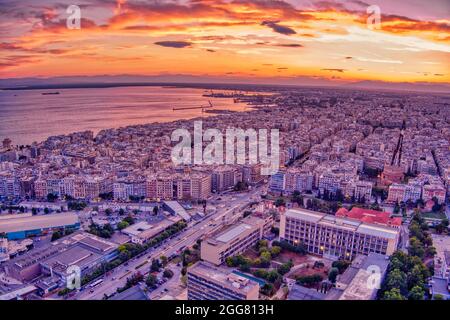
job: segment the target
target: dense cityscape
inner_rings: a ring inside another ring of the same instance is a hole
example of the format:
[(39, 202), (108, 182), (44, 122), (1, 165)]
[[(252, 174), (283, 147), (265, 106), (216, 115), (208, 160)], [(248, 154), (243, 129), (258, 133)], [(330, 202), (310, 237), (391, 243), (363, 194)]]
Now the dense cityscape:
[[(3, 137), (0, 156), (0, 300), (25, 299), (112, 300), (450, 300), (450, 250), (448, 197), (450, 193), (450, 97), (444, 94), (400, 93), (383, 91), (321, 88), (253, 87), (250, 94), (237, 86), (231, 90), (205, 91), (205, 96), (248, 103), (247, 111), (238, 112), (206, 107), (200, 118), (113, 128), (97, 132), (87, 131), (51, 137), (28, 145), (15, 145), (11, 138)], [(171, 157), (174, 130), (183, 128), (193, 132), (195, 121), (202, 121), (203, 129), (214, 128), (224, 132), (227, 128), (279, 130), (279, 171), (269, 176), (262, 174), (262, 164), (205, 164), (175, 165)]]

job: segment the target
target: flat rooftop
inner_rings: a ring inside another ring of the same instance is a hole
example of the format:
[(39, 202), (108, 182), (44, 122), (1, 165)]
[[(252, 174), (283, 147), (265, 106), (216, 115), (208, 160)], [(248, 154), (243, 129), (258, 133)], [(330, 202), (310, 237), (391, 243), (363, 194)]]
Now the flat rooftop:
[(178, 217), (174, 218), (170, 217), (173, 219), (168, 218), (152, 224), (150, 224), (145, 221), (139, 222), (128, 227), (122, 230), (122, 232), (130, 236), (133, 236), (148, 239), (158, 234), (164, 230), (182, 219)]
[(77, 244), (74, 246), (68, 249), (45, 260), (42, 264), (56, 271), (65, 272), (69, 266), (76, 265), (82, 268), (92, 263), (98, 259), (100, 255)]
[(145, 231), (152, 228), (152, 225), (145, 221), (141, 221), (131, 225), (121, 231), (124, 233), (130, 235), (136, 236), (144, 231)]
[(374, 272), (379, 271), (383, 277), (388, 267), (389, 263), (387, 256), (375, 253), (371, 253), (367, 256), (361, 255), (356, 257), (350, 267), (339, 277), (338, 282), (347, 284), (347, 286), (340, 296), (338, 300), (371, 300), (378, 289), (368, 285), (370, 282), (370, 278)]
[(222, 268), (216, 267), (211, 264), (206, 262), (200, 261), (193, 265), (192, 267), (188, 268), (188, 273), (195, 275), (199, 277), (207, 279), (233, 291), (247, 293), (252, 290), (256, 286), (260, 287), (258, 283), (252, 280), (238, 275), (232, 272)]
[(18, 218), (6, 219), (2, 219), (0, 226), (0, 233), (8, 233), (24, 231), (29, 230), (44, 229), (48, 228), (61, 227), (75, 224), (79, 222), (78, 216), (72, 212), (65, 212), (63, 213), (53, 214), (34, 216), (27, 216)]
[(326, 295), (316, 289), (311, 288), (307, 288), (296, 284), (295, 283), (289, 292), (287, 298), (287, 300), (324, 300)]
[(331, 227), (337, 227), (341, 229), (387, 238), (394, 239), (398, 236), (399, 231), (394, 228), (364, 222), (353, 219), (338, 217), (323, 213), (302, 209), (290, 209), (285, 213), (286, 217), (302, 220)]
[(215, 239), (216, 240), (220, 242), (226, 243), (236, 238), (240, 235), (246, 231), (251, 229), (252, 227), (249, 225), (244, 223), (240, 223), (240, 224), (228, 228), (221, 233), (216, 236)]

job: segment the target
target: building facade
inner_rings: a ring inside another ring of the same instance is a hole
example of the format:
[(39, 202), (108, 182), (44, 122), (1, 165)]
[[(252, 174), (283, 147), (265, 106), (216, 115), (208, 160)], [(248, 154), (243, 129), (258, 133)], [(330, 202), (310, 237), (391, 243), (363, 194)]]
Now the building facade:
[(297, 210), (289, 210), (281, 215), (280, 226), (280, 239), (287, 241), (292, 244), (304, 244), (308, 252), (324, 256), (337, 257), (341, 257), (347, 259), (352, 259), (358, 254), (366, 254), (373, 252), (387, 255), (391, 255), (397, 248), (399, 239), (399, 230), (394, 228), (361, 222), (353, 219), (341, 218), (326, 214), (302, 209)]

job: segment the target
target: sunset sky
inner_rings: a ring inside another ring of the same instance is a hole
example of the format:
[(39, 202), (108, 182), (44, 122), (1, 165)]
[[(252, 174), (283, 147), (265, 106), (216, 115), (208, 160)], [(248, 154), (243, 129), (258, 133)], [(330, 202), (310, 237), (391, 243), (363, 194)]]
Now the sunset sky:
[[(266, 1), (238, 0), (234, 1), (220, 0), (139, 1), (126, 0), (0, 0), (0, 78), (16, 77), (131, 74), (144, 75), (177, 74), (204, 76), (279, 78), (309, 77), (337, 81), (375, 80), (403, 82), (450, 82), (450, 0), (370, 0), (313, 1), (307, 0)], [(71, 30), (66, 27), (67, 7), (73, 3), (81, 7), (81, 30)], [(381, 10), (381, 30), (368, 29), (366, 8), (370, 5), (378, 5)]]

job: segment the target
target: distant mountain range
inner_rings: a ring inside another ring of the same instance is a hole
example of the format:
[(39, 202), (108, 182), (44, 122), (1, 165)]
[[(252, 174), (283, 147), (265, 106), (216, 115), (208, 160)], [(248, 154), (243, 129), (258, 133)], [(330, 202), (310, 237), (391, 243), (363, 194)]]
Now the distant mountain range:
[(188, 86), (211, 88), (225, 84), (230, 85), (234, 84), (241, 86), (303, 86), (349, 88), (372, 90), (385, 90), (450, 93), (450, 84), (446, 83), (434, 83), (424, 82), (404, 83), (376, 81), (367, 81), (351, 82), (340, 80), (332, 80), (320, 77), (307, 77), (303, 76), (295, 77), (263, 78), (235, 76), (199, 76), (179, 74), (164, 74), (160, 75), (149, 76), (133, 75), (109, 75), (87, 76), (67, 76), (46, 78), (40, 77), (18, 78), (0, 79), (0, 88), (13, 90), (30, 89), (53, 89), (76, 88), (99, 88), (125, 86), (148, 86), (165, 85)]

